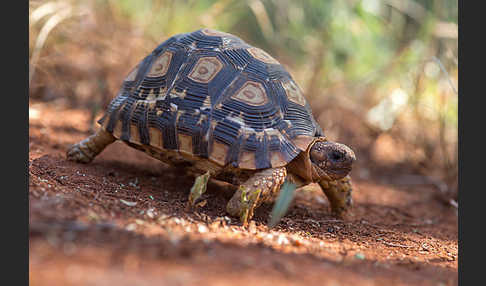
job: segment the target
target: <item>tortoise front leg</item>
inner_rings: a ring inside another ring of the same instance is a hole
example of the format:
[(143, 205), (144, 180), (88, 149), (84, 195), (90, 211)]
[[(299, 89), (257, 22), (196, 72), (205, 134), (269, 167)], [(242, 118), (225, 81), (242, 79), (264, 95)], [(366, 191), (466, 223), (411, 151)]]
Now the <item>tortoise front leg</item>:
[(342, 216), (344, 214), (349, 210), (352, 205), (352, 185), (351, 180), (349, 174), (347, 176), (341, 179), (333, 181), (320, 181), (319, 184), (329, 201), (331, 206), (332, 213), (338, 216)]
[(94, 158), (110, 144), (114, 142), (116, 139), (112, 134), (100, 128), (97, 132), (85, 139), (69, 147), (66, 154), (68, 160), (83, 163), (87, 163), (91, 162)]
[(280, 167), (278, 168), (266, 169), (256, 173), (252, 176), (240, 186), (228, 203), (226, 209), (230, 215), (239, 217), (243, 225), (247, 225), (248, 220), (252, 218), (254, 213), (254, 210), (264, 202), (270, 200), (273, 196), (277, 194), (285, 180), (287, 173), (285, 167)]

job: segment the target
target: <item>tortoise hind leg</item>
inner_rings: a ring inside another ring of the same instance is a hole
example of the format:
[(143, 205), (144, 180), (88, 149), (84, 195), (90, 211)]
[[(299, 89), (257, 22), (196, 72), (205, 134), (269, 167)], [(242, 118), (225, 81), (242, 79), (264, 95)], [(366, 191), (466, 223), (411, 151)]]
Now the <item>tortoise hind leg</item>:
[(277, 194), (282, 184), (284, 183), (287, 172), (285, 167), (280, 167), (278, 168), (266, 169), (256, 173), (252, 176), (240, 186), (228, 203), (226, 209), (229, 214), (233, 216), (239, 217), (241, 222), (246, 225), (249, 219), (251, 219), (254, 213), (254, 210), (264, 202), (269, 200)]
[(351, 180), (349, 174), (347, 176), (341, 179), (333, 181), (320, 181), (319, 184), (329, 201), (331, 206), (332, 213), (338, 216), (343, 216), (352, 206), (352, 185)]
[(69, 147), (66, 153), (67, 159), (73, 161), (83, 163), (87, 163), (91, 162), (94, 158), (110, 144), (114, 142), (116, 139), (112, 134), (100, 128), (97, 132), (85, 139)]

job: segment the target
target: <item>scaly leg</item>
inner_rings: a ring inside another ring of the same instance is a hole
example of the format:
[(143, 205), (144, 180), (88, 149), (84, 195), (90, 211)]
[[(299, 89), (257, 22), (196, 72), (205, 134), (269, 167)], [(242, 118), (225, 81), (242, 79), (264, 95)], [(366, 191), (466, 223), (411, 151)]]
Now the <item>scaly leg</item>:
[(320, 181), (319, 184), (327, 197), (331, 205), (332, 213), (338, 216), (342, 216), (344, 214), (349, 210), (352, 205), (352, 186), (351, 179), (349, 175), (341, 179), (333, 181)]
[(110, 134), (110, 133), (100, 128), (97, 132), (85, 139), (69, 147), (66, 154), (68, 160), (74, 161), (82, 163), (88, 163), (92, 161), (105, 147), (112, 143), (117, 139)]
[(240, 186), (228, 203), (226, 209), (229, 214), (233, 216), (239, 217), (241, 222), (246, 225), (249, 219), (251, 219), (254, 213), (254, 210), (264, 202), (269, 200), (277, 194), (285, 180), (287, 173), (285, 167), (278, 167), (280, 168), (266, 169), (256, 173)]

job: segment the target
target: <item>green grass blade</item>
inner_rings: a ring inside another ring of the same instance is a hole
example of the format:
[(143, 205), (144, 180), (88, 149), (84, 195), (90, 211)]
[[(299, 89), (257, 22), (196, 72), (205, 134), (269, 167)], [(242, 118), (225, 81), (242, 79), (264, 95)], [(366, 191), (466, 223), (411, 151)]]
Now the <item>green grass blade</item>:
[(286, 180), (282, 186), (278, 197), (276, 201), (272, 210), (269, 224), (269, 228), (272, 228), (277, 225), (280, 220), (285, 214), (294, 196), (294, 192), (296, 188), (296, 185)]

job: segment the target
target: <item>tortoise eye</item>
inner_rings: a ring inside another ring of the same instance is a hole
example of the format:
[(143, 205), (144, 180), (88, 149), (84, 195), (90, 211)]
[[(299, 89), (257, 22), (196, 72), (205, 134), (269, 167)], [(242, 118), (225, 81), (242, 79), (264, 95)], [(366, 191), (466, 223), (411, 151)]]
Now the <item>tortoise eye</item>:
[(333, 151), (329, 153), (328, 158), (333, 161), (335, 162), (339, 162), (344, 161), (345, 157), (345, 156), (342, 152), (338, 151)]

